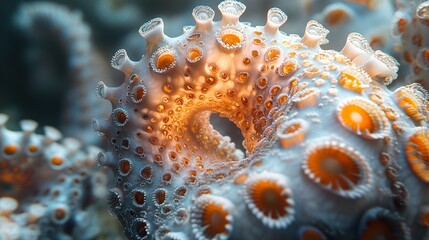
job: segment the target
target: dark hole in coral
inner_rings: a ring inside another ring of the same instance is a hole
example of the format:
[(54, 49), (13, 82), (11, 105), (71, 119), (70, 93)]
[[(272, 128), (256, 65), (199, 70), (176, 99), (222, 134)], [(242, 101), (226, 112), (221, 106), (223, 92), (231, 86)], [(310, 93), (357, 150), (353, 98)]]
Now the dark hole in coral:
[(227, 118), (226, 117), (222, 117), (217, 113), (212, 113), (210, 116), (210, 122), (214, 129), (224, 136), (228, 136), (232, 139), (230, 141), (234, 143), (236, 148), (241, 150), (245, 153), (246, 151), (243, 145), (243, 141), (244, 139), (241, 130), (231, 121)]

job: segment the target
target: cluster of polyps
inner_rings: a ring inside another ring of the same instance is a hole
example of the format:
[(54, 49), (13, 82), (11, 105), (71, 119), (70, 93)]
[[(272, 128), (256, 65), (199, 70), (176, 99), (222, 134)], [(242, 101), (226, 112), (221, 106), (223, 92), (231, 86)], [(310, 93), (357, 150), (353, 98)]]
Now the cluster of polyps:
[[(71, 238), (90, 239), (99, 233), (99, 229), (94, 227), (88, 228), (89, 224), (97, 223), (97, 217), (94, 209), (89, 208), (96, 200), (105, 197), (106, 176), (100, 171), (94, 171), (93, 166), (99, 149), (94, 147), (84, 151), (80, 149), (80, 143), (74, 139), (63, 139), (60, 144), (61, 135), (59, 131), (50, 127), (45, 127), (45, 136), (34, 133), (38, 124), (29, 120), (21, 121), (22, 131), (9, 131), (5, 126), (8, 117), (0, 113), (0, 239), (67, 239)], [(85, 234), (80, 233), (85, 230)]]
[(401, 38), (399, 49), (403, 59), (409, 66), (409, 75), (406, 80), (406, 82), (415, 82), (419, 83), (425, 87), (425, 89), (429, 89), (429, 85), (428, 81), (429, 75), (429, 1), (410, 1), (406, 3), (398, 1), (398, 6), (399, 8), (395, 15), (393, 27), (393, 33)]
[[(427, 100), (425, 91), (415, 86), (404, 87), (393, 94), (384, 86), (396, 77), (397, 63), (393, 58), (379, 51), (374, 52), (359, 34), (351, 33), (341, 52), (320, 49), (320, 44), (326, 43), (327, 30), (314, 20), (308, 23), (303, 37), (280, 32), (279, 27), (286, 22), (287, 16), (278, 8), (269, 9), (266, 26), (254, 27), (238, 20), (246, 7), (240, 2), (228, 0), (219, 4), (222, 20), (214, 23), (214, 10), (205, 6), (196, 7), (193, 12), (197, 25), (184, 28), (184, 34), (174, 39), (163, 34), (163, 20), (156, 18), (143, 25), (139, 32), (147, 41), (146, 53), (139, 62), (130, 61), (125, 50), (119, 50), (112, 59), (112, 66), (125, 73), (125, 81), (119, 87), (108, 87), (101, 82), (97, 89), (98, 94), (112, 103), (112, 115), (106, 120), (94, 120), (93, 127), (108, 139), (110, 151), (100, 154), (99, 163), (112, 169), (116, 178), (116, 186), (109, 191), (110, 210), (117, 215), (128, 237), (134, 239), (148, 239), (153, 236), (158, 239), (276, 239), (282, 236), (300, 239), (351, 239), (361, 237), (378, 238), (422, 236), (427, 229), (427, 207), (429, 203), (428, 168)], [(247, 157), (210, 125), (209, 117), (212, 112), (221, 114), (236, 124), (243, 134)]]

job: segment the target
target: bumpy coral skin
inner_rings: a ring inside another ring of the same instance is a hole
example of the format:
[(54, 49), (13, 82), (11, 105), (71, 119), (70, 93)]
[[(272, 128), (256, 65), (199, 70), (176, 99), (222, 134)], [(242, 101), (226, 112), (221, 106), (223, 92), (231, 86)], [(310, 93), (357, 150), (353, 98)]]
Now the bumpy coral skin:
[(398, 9), (393, 20), (393, 34), (400, 37), (400, 41), (396, 49), (401, 53), (404, 63), (409, 65), (409, 74), (405, 80), (406, 82), (410, 83), (414, 82), (419, 83), (424, 86), (425, 89), (429, 89), (429, 85), (428, 81), (429, 77), (429, 1), (421, 1), (407, 0), (401, 1), (397, 0)]
[[(130, 61), (125, 50), (119, 50), (112, 59), (112, 66), (125, 73), (125, 81), (119, 87), (108, 87), (100, 82), (97, 93), (112, 103), (112, 115), (106, 120), (94, 120), (93, 127), (109, 140), (109, 151), (99, 155), (99, 163), (112, 169), (117, 181), (109, 196), (110, 210), (117, 215), (130, 239), (307, 239), (409, 239), (413, 236), (419, 240), (428, 229), (427, 208), (429, 201), (428, 134), (427, 93), (417, 85), (404, 86), (393, 93), (384, 86), (396, 78), (397, 64), (393, 58), (379, 51), (374, 52), (359, 34), (351, 33), (341, 52), (321, 49), (328, 31), (315, 21), (309, 21), (303, 37), (279, 32), (279, 28), (286, 20), (286, 15), (277, 8), (269, 9), (266, 26), (255, 27), (237, 20), (246, 8), (241, 2), (227, 0), (218, 5), (223, 17), (220, 22), (213, 22), (214, 10), (201, 5), (193, 10), (196, 26), (184, 28), (183, 36), (172, 38), (163, 35), (163, 22), (158, 17), (143, 25), (139, 32), (148, 42), (145, 54), (139, 62)], [(246, 157), (226, 138), (211, 127), (209, 117), (212, 112), (219, 113), (234, 122), (243, 134)]]
[(98, 54), (91, 41), (91, 31), (87, 25), (82, 21), (82, 14), (77, 11), (71, 11), (67, 8), (61, 5), (45, 2), (38, 2), (34, 3), (28, 3), (21, 6), (16, 16), (16, 22), (21, 30), (33, 38), (40, 37), (41, 33), (52, 36), (63, 45), (66, 53), (68, 66), (68, 79), (70, 83), (70, 88), (63, 100), (65, 103), (63, 115), (63, 122), (61, 130), (65, 135), (79, 139), (82, 143), (99, 145), (99, 138), (91, 131), (89, 122), (93, 116), (103, 117), (108, 115), (109, 108), (93, 94), (93, 90), (101, 79), (108, 81), (109, 78), (103, 66), (99, 64), (101, 58)]
[(63, 140), (59, 131), (51, 127), (45, 127), (45, 135), (35, 134), (37, 123), (29, 120), (21, 121), (22, 131), (12, 131), (5, 128), (8, 116), (0, 113), (0, 239), (91, 239), (100, 233), (100, 228), (96, 227), (98, 220), (94, 203), (105, 197), (106, 190), (104, 185), (107, 181), (105, 174), (94, 167), (97, 154), (100, 149), (93, 147), (89, 147), (84, 151), (77, 140), (69, 138)]

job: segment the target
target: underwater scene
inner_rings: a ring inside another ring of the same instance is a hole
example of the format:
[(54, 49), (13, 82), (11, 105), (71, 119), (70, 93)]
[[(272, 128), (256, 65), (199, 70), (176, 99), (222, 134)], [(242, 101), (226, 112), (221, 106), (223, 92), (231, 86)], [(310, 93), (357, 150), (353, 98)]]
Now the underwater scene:
[(79, 240), (153, 239), (160, 240), (280, 240), (429, 239), (429, 1), (413, 0), (67, 0), (41, 1), (5, 0), (0, 2), (0, 221), (0, 240), (30, 240), (34, 239)]

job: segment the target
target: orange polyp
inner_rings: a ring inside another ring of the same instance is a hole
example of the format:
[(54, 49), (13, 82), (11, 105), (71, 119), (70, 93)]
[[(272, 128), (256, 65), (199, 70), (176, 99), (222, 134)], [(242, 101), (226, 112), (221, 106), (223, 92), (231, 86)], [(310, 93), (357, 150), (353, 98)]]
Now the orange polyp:
[(429, 183), (429, 130), (425, 129), (419, 129), (411, 135), (405, 147), (406, 156), (411, 169), (416, 175), (418, 177), (424, 182)]
[(348, 99), (341, 103), (337, 108), (337, 118), (341, 124), (343, 126), (347, 129), (364, 138), (371, 139), (381, 139), (388, 135), (388, 120), (385, 113), (382, 111), (386, 107), (380, 107), (373, 103), (363, 98), (358, 97), (349, 99)]
[(120, 169), (121, 173), (125, 175), (129, 173), (131, 169), (131, 164), (129, 160), (121, 160), (119, 165), (120, 167)]
[(155, 200), (158, 205), (163, 205), (161, 204), (165, 203), (166, 199), (166, 192), (164, 190), (160, 190), (155, 192)]
[(38, 151), (38, 147), (35, 145), (30, 145), (28, 149), (30, 153), (31, 152), (33, 153), (37, 151)]
[(224, 210), (222, 205), (213, 203), (209, 203), (204, 206), (202, 211), (201, 222), (201, 227), (204, 228), (203, 232), (206, 237), (210, 239), (215, 237), (219, 234), (227, 234), (229, 233), (226, 227), (230, 223), (227, 219), (229, 212), (226, 210)]
[(147, 223), (143, 220), (139, 221), (135, 223), (136, 232), (138, 236), (139, 237), (143, 239), (144, 238), (149, 234), (147, 230)]
[(67, 214), (65, 210), (61, 208), (58, 208), (54, 210), (54, 216), (56, 220), (61, 221), (67, 216)]
[(210, 72), (214, 74), (218, 72), (219, 71), (219, 67), (214, 63), (211, 64), (210, 63), (207, 67)]
[(56, 166), (59, 166), (63, 164), (63, 159), (61, 157), (55, 156), (51, 158), (51, 163)]
[(425, 119), (424, 110), (425, 106), (424, 105), (426, 101), (419, 98), (416, 92), (412, 87), (411, 84), (410, 86), (406, 86), (398, 88), (393, 94), (393, 95), (396, 100), (398, 104), (406, 114), (416, 121), (421, 121)]
[(282, 64), (280, 71), (281, 69), (281, 75), (284, 76), (290, 75), (292, 73), (297, 69), (297, 66), (295, 62), (293, 61), (292, 61)]
[(247, 180), (248, 176), (248, 175), (244, 173), (245, 174), (242, 174), (238, 176), (234, 179), (234, 183), (238, 185), (242, 184)]
[(146, 197), (144, 193), (140, 191), (135, 191), (134, 194), (133, 198), (135, 203), (140, 206), (143, 206), (145, 203)]
[(123, 124), (127, 121), (127, 116), (125, 112), (123, 111), (117, 111), (116, 114), (116, 121), (117, 119), (118, 123)]
[(238, 81), (238, 82), (242, 83), (246, 83), (249, 77), (249, 74), (247, 72), (243, 72), (239, 74), (237, 79)]
[(361, 171), (358, 165), (353, 158), (343, 151), (333, 147), (329, 146), (323, 146), (325, 147), (320, 147), (315, 151), (311, 152), (311, 153), (308, 157), (308, 167), (311, 173), (315, 175), (316, 178), (320, 179), (320, 184), (326, 186), (330, 185), (333, 190), (337, 190), (341, 189), (346, 190), (351, 190), (354, 186), (358, 184), (361, 179)]
[[(341, 86), (349, 90), (357, 92), (361, 92), (366, 88), (369, 86), (364, 82), (364, 80), (360, 78), (364, 78), (364, 76), (359, 76), (359, 74), (354, 72), (353, 69), (350, 73), (350, 70), (348, 70), (341, 72), (341, 73), (338, 78), (339, 78), (339, 82)], [(370, 81), (366, 78), (366, 82)]]
[(169, 53), (165, 53), (161, 55), (160, 55), (157, 60), (156, 63), (156, 67), (159, 69), (166, 69), (168, 68), (174, 63), (175, 59), (174, 55), (173, 55)]
[(369, 97), (370, 99), (370, 100), (379, 105), (383, 103), (384, 101), (384, 99), (380, 94), (376, 93), (370, 93)]
[(300, 130), (302, 127), (300, 123), (296, 123), (292, 124), (286, 128), (283, 132), (285, 134), (291, 134), (296, 132)]
[(174, 89), (172, 85), (167, 83), (163, 85), (163, 92), (167, 94), (170, 94)]
[(251, 53), (254, 58), (258, 58), (259, 56), (259, 52), (256, 50), (252, 50), (252, 52)]
[(363, 108), (359, 106), (350, 104), (345, 106), (340, 113), (340, 117), (345, 125), (354, 131), (359, 132), (368, 131), (372, 134), (375, 130), (375, 126), (373, 122), (372, 118), (367, 111)]
[(287, 194), (282, 194), (284, 188), (280, 186), (275, 182), (263, 179), (251, 185), (251, 191), (250, 195), (255, 205), (264, 215), (269, 217), (273, 219), (278, 219), (287, 215), (289, 213), (285, 210), (290, 207), (287, 201), (289, 197)]
[(429, 67), (429, 51), (428, 49), (424, 49), (423, 52), (422, 56), (423, 60), (422, 58), (422, 63), (427, 67)]
[(221, 38), (222, 42), (228, 46), (234, 46), (240, 43), (241, 41), (240, 37), (235, 34), (231, 33), (227, 33), (221, 36), (223, 37)]
[(383, 48), (385, 44), (385, 41), (382, 36), (374, 36), (370, 39), (369, 43), (371, 47), (372, 48)]
[(192, 61), (193, 62), (198, 60), (202, 55), (202, 53), (200, 49), (196, 48), (191, 48), (188, 52), (188, 59)]
[(325, 237), (319, 232), (315, 230), (310, 228), (311, 229), (306, 229), (302, 232), (300, 240), (325, 240)]
[(143, 178), (147, 179), (151, 179), (152, 177), (152, 168), (150, 167), (145, 167), (141, 170), (140, 174)]
[(280, 49), (276, 47), (275, 47), (268, 49), (266, 53), (265, 54), (265, 60), (268, 61), (273, 61), (279, 58), (281, 53), (280, 54)]
[(169, 173), (164, 173), (162, 176), (162, 181), (166, 182), (170, 182), (172, 178), (172, 175)]
[(399, 32), (399, 33), (403, 33), (406, 29), (408, 22), (409, 21), (405, 18), (401, 18), (397, 21), (396, 26), (397, 24), (397, 28)]
[(279, 105), (283, 105), (288, 99), (288, 95), (286, 94), (282, 94), (280, 95), (279, 95), (277, 100), (278, 100)]
[(331, 26), (336, 26), (346, 21), (349, 17), (349, 15), (345, 10), (341, 9), (332, 9), (325, 17), (325, 22)]
[(18, 151), (18, 147), (16, 145), (10, 144), (6, 146), (5, 146), (3, 150), (4, 154), (8, 155), (12, 155), (14, 154)]
[(135, 102), (139, 102), (142, 101), (142, 100), (145, 95), (145, 88), (142, 86), (137, 86), (136, 88), (135, 86), (132, 97), (133, 98)]
[(394, 235), (394, 230), (390, 227), (388, 223), (380, 219), (373, 219), (375, 220), (370, 220), (366, 223), (366, 227), (362, 234), (361, 240), (365, 240), (384, 239), (396, 239)]
[(261, 39), (257, 38), (254, 38), (252, 42), (256, 45), (258, 45), (262, 43)]
[(287, 122), (285, 122), (283, 126), (279, 128), (277, 134), (279, 138), (280, 145), (284, 148), (288, 148), (292, 147), (292, 146), (300, 143), (304, 140), (308, 127), (308, 125), (306, 121), (302, 119), (294, 119), (296, 120), (291, 120)]

